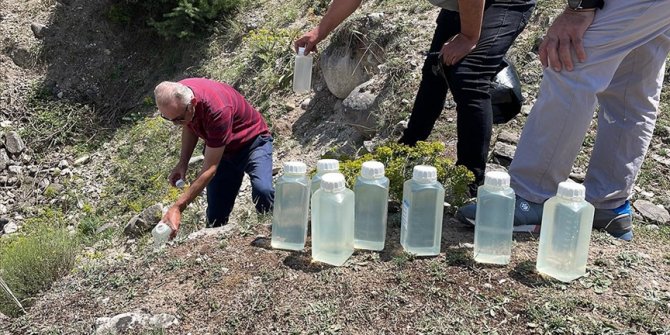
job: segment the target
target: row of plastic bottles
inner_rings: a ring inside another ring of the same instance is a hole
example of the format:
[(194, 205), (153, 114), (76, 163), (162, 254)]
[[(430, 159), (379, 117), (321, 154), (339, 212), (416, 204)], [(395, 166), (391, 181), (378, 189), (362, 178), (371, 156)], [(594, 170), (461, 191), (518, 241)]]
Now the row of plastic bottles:
[[(365, 162), (352, 190), (346, 188), (344, 176), (339, 171), (339, 161), (326, 159), (317, 162), (317, 174), (310, 180), (306, 175), (306, 165), (301, 162), (288, 162), (284, 164), (284, 173), (276, 182), (272, 232), (272, 247), (293, 250), (303, 250), (306, 240), (309, 210), (311, 206), (312, 248), (312, 256), (314, 260), (334, 265), (342, 265), (351, 255), (355, 249), (380, 250), (384, 248), (386, 232), (388, 207), (389, 180), (384, 175), (384, 167), (382, 163), (374, 161)], [(404, 184), (401, 232), (401, 244), (406, 251), (418, 255), (438, 255), (440, 250), (444, 194), (444, 189), (437, 179), (436, 168), (429, 166), (415, 166), (413, 172), (413, 177)]]

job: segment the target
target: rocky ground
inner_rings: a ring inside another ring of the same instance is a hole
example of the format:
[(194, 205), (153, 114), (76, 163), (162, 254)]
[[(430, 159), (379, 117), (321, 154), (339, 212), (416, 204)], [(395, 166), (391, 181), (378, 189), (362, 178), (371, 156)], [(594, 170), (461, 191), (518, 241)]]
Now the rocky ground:
[[(117, 235), (84, 249), (76, 269), (39, 298), (27, 315), (13, 320), (0, 317), (0, 333), (16, 334), (165, 333), (175, 334), (276, 333), (410, 334), (467, 333), (670, 333), (670, 229), (670, 179), (668, 94), (664, 92), (661, 117), (633, 199), (636, 216), (636, 239), (624, 244), (598, 232), (594, 233), (587, 276), (568, 285), (552, 281), (533, 272), (538, 235), (516, 234), (512, 264), (505, 267), (486, 267), (472, 262), (472, 230), (462, 227), (446, 214), (441, 255), (433, 258), (415, 258), (402, 252), (399, 242), (399, 212), (390, 213), (387, 247), (380, 253), (358, 251), (344, 267), (336, 268), (310, 262), (310, 245), (302, 252), (273, 251), (269, 246), (269, 218), (254, 216), (246, 181), (231, 224), (222, 230), (194, 233), (202, 224), (187, 225), (176, 242), (159, 251), (152, 250), (147, 234), (166, 202), (115, 217), (98, 229), (120, 226)], [(203, 46), (195, 46), (193, 53), (177, 54), (168, 61), (144, 50), (167, 51), (161, 43), (109, 24), (101, 15), (107, 1), (0, 0), (0, 235), (20, 234), (22, 224), (46, 206), (62, 208), (72, 231), (77, 229), (84, 207), (101, 203), (116, 195), (103, 192), (112, 172), (108, 164), (121, 152), (116, 129), (124, 129), (108, 115), (119, 113), (131, 123), (150, 115), (133, 114), (160, 76), (199, 75), (212, 59), (196, 59)], [(298, 158), (312, 166), (323, 153), (354, 156), (400, 134), (418, 83), (425, 42), (430, 39), (437, 11), (417, 1), (408, 4), (367, 2), (353, 23), (367, 40), (358, 42), (375, 47), (347, 49), (337, 42), (341, 35), (326, 41), (315, 68), (314, 91), (305, 95), (279, 94), (267, 112), (275, 137), (275, 164)], [(491, 152), (491, 168), (505, 168), (511, 160), (521, 128), (533, 102), (542, 71), (532, 45), (557, 9), (542, 5), (508, 56), (518, 67), (526, 103), (521, 114), (507, 124), (495, 127)], [(52, 134), (26, 131), (36, 113), (32, 87), (45, 86), (50, 107), (67, 100), (96, 115), (88, 121), (95, 130), (74, 135), (100, 142), (83, 152)], [(455, 107), (450, 98), (430, 140), (444, 141), (452, 158), (455, 144)], [(270, 1), (240, 18), (249, 30), (272, 18), (271, 8), (280, 4)], [(596, 119), (570, 177), (583, 181), (597, 124)], [(345, 53), (343, 59), (360, 57), (364, 49), (364, 66), (339, 61), (333, 55)], [(289, 24), (302, 31), (319, 17), (309, 16)], [(191, 208), (190, 216), (202, 218), (204, 206), (202, 199)], [(233, 50), (216, 61), (233, 60)], [(225, 42), (212, 37), (211, 44)]]

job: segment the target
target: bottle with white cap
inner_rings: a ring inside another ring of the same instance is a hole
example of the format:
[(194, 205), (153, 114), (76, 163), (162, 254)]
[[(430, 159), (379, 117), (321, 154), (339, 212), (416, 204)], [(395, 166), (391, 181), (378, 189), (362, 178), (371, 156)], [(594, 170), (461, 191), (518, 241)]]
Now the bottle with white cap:
[(405, 182), (403, 186), (403, 195), (401, 225), (401, 244), (407, 252), (420, 256), (431, 256), (438, 255), (440, 251), (445, 191), (441, 183), (437, 179), (437, 171), (435, 167), (424, 165), (414, 166), (412, 179)]
[(474, 260), (481, 263), (500, 264), (509, 264), (511, 254), (515, 201), (515, 194), (510, 186), (510, 176), (504, 171), (492, 171), (485, 174), (484, 184), (478, 188), (477, 205), (475, 220), (474, 251)]
[(293, 91), (296, 93), (302, 93), (309, 92), (311, 86), (312, 66), (312, 62), (313, 60), (311, 55), (307, 56), (305, 54), (305, 47), (298, 47), (298, 53), (295, 58), (294, 74), (293, 81)]
[(367, 161), (362, 164), (361, 175), (357, 177), (354, 187), (355, 201), (355, 222), (354, 247), (359, 249), (376, 250), (382, 250), (384, 247), (386, 232), (388, 207), (389, 179), (384, 175), (384, 166), (381, 162), (373, 161)]
[(307, 230), (310, 190), (310, 181), (306, 174), (306, 166), (303, 162), (291, 161), (283, 164), (283, 175), (277, 179), (275, 189), (275, 199), (273, 213), (271, 246), (275, 248), (293, 250), (302, 250), (305, 245)]
[(585, 189), (583, 185), (568, 181), (559, 183), (557, 194), (544, 203), (540, 237), (536, 267), (539, 272), (550, 276), (564, 282), (568, 282), (585, 275), (593, 220), (595, 210), (593, 206), (585, 201)]
[(162, 221), (161, 221), (152, 229), (152, 234), (154, 242), (154, 248), (158, 249), (159, 248), (168, 242), (169, 238), (172, 233), (172, 230), (170, 226)]
[(353, 191), (346, 188), (344, 176), (340, 173), (328, 173), (322, 176), (321, 187), (314, 194), (311, 201), (312, 247), (312, 256), (314, 260), (337, 266), (343, 265), (353, 253), (354, 249), (354, 209), (355, 197)]
[(334, 173), (339, 172), (339, 161), (335, 159), (322, 159), (317, 161), (317, 170), (316, 174), (312, 177), (311, 182), (311, 194), (313, 195), (320, 186), (322, 176), (327, 173)]

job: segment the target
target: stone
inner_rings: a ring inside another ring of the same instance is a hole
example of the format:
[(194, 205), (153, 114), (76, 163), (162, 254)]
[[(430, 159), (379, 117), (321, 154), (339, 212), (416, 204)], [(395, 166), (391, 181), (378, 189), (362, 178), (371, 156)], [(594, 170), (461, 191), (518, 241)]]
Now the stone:
[(368, 88), (373, 84), (373, 81), (371, 80), (356, 87), (346, 98), (342, 103), (343, 112), (347, 120), (357, 131), (365, 136), (373, 136), (377, 129), (378, 118), (376, 114), (377, 108), (377, 94), (372, 93)]
[(124, 232), (127, 236), (134, 237), (140, 236), (145, 234), (151, 231), (156, 224), (161, 220), (162, 216), (162, 210), (163, 208), (161, 204), (156, 204), (145, 209), (139, 214), (130, 219), (124, 228)]
[(499, 139), (497, 140), (510, 144), (517, 144), (519, 137), (519, 135), (508, 131), (501, 131), (497, 138)]
[(494, 146), (493, 153), (493, 161), (505, 167), (509, 167), (510, 164), (514, 156), (515, 151), (516, 147), (512, 145), (505, 143), (501, 142), (497, 142)]
[(41, 39), (47, 35), (48, 29), (46, 25), (34, 22), (32, 22), (30, 27), (33, 33), (36, 38)]
[(13, 122), (8, 120), (5, 120), (0, 122), (0, 128), (7, 128), (11, 127)]
[(582, 172), (572, 172), (571, 174), (570, 172), (569, 178), (577, 182), (583, 182), (585, 179), (586, 174)]
[(23, 170), (24, 169), (20, 166), (16, 165), (12, 165), (8, 167), (9, 172), (15, 175), (21, 175)]
[(11, 131), (13, 132), (8, 132), (5, 136), (5, 147), (7, 151), (11, 154), (18, 155), (26, 149), (25, 145), (23, 141), (17, 132)]
[(61, 170), (69, 167), (69, 164), (67, 160), (64, 159), (60, 161), (58, 165), (58, 168), (62, 169)]
[(371, 23), (376, 24), (380, 23), (383, 21), (384, 17), (384, 13), (371, 13), (367, 15), (367, 17), (370, 21)]
[(4, 226), (9, 223), (9, 218), (5, 217), (0, 217), (0, 232), (3, 232), (4, 230)]
[(231, 223), (229, 223), (223, 226), (214, 228), (204, 228), (198, 231), (192, 233), (188, 235), (187, 239), (190, 240), (208, 237), (218, 236), (222, 235), (226, 235), (230, 233), (236, 225)]
[(188, 164), (190, 165), (195, 164), (199, 162), (204, 160), (204, 156), (202, 155), (198, 155), (200, 156), (191, 157)]
[(523, 105), (521, 109), (521, 113), (526, 116), (530, 114), (532, 109), (532, 106), (527, 105)]
[(89, 162), (90, 161), (90, 157), (89, 155), (85, 155), (76, 159), (73, 164), (76, 166), (80, 166)]
[(3, 204), (0, 204), (0, 215), (3, 215), (7, 213), (8, 211), (7, 207)]
[(408, 123), (408, 121), (404, 120), (400, 121), (394, 126), (392, 133), (394, 136), (398, 136), (402, 135), (405, 129), (407, 129)]
[(3, 232), (8, 235), (16, 232), (17, 230), (18, 232), (18, 227), (15, 223), (11, 222), (9, 222), (5, 224), (3, 228)]
[(71, 169), (67, 168), (64, 169), (60, 171), (60, 176), (72, 176), (72, 174), (73, 174)]
[(325, 49), (320, 58), (320, 66), (325, 83), (330, 92), (337, 97), (344, 100), (357, 86), (367, 81), (371, 78), (371, 74), (378, 69), (378, 65), (381, 63), (376, 57), (369, 57), (372, 52), (368, 50), (373, 45), (367, 45), (361, 40), (353, 39), (342, 36), (352, 33), (342, 30), (339, 34), (331, 39), (331, 44)]
[(651, 223), (658, 224), (666, 224), (670, 223), (670, 213), (665, 209), (656, 205), (649, 201), (645, 200), (638, 200), (633, 203), (634, 208), (647, 220), (651, 221)]
[(102, 317), (95, 320), (96, 328), (95, 335), (106, 335), (126, 333), (132, 330), (138, 331), (157, 330), (163, 330), (169, 328), (170, 326), (180, 324), (176, 317), (168, 314), (159, 314), (153, 315), (136, 312), (130, 312), (117, 315), (113, 317)]
[(311, 102), (311, 98), (308, 98), (304, 100), (300, 103), (300, 108), (304, 110), (307, 110)]
[(42, 190), (46, 189), (50, 184), (50, 180), (48, 178), (44, 178), (38, 183), (38, 187)]
[(0, 149), (0, 171), (4, 170), (9, 164), (10, 163), (10, 159), (5, 149)]

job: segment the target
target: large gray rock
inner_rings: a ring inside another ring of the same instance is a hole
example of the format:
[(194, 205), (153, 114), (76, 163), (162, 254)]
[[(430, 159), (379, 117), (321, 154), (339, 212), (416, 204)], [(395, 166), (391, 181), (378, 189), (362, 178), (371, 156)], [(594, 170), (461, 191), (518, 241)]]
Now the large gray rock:
[(508, 131), (501, 131), (497, 138), (499, 139), (497, 140), (510, 144), (517, 144), (519, 137), (519, 135)]
[(18, 231), (18, 227), (15, 223), (11, 222), (4, 224), (3, 230), (4, 234), (12, 234)]
[(5, 135), (5, 146), (7, 151), (12, 154), (16, 155), (21, 153), (25, 149), (25, 145), (23, 141), (19, 135), (15, 132), (10, 132)]
[(179, 322), (176, 317), (168, 314), (161, 314), (153, 315), (135, 312), (130, 312), (117, 315), (113, 317), (101, 317), (96, 320), (96, 329), (95, 334), (104, 335), (109, 335), (122, 333), (126, 333), (132, 330), (138, 331), (157, 330), (166, 329), (173, 325), (177, 325)]
[(645, 200), (636, 200), (633, 205), (635, 208), (645, 219), (657, 224), (666, 224), (670, 223), (670, 214), (667, 210), (656, 205), (649, 201)]
[(161, 220), (162, 216), (162, 210), (163, 208), (161, 204), (156, 204), (145, 209), (139, 214), (135, 216), (129, 221), (124, 229), (124, 233), (129, 236), (133, 237), (142, 235), (148, 232)]
[(0, 171), (4, 170), (9, 164), (10, 162), (10, 158), (9, 158), (5, 149), (0, 149)]
[(493, 161), (496, 163), (501, 165), (508, 168), (514, 156), (515, 151), (516, 147), (512, 145), (498, 141), (495, 143), (493, 151)]
[(335, 46), (330, 45), (320, 57), (320, 66), (324, 79), (329, 90), (332, 94), (341, 99), (345, 99), (358, 85), (370, 79), (371, 76), (361, 64), (363, 55), (356, 51), (345, 45)]
[(377, 95), (368, 88), (375, 82), (371, 80), (356, 87), (347, 97), (342, 103), (343, 113), (346, 118), (348, 123), (365, 136), (373, 135), (376, 131), (378, 123), (377, 108), (377, 102), (376, 104)]

